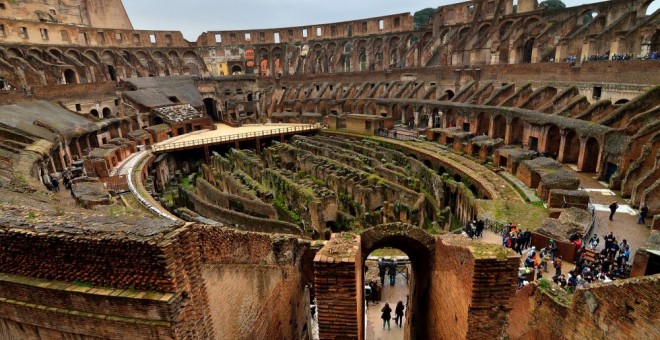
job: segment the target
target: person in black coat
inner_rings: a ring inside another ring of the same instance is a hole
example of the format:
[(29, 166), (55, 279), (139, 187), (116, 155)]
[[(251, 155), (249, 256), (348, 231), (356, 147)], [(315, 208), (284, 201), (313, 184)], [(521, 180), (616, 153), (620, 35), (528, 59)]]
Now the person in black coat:
[(378, 263), (379, 273), (379, 275), (381, 283), (381, 287), (384, 287), (384, 280), (386, 272), (387, 266), (387, 265), (383, 259), (381, 258)]
[(396, 261), (393, 261), (389, 263), (388, 268), (388, 273), (390, 280), (390, 285), (393, 286), (394, 286), (397, 272), (397, 268)]
[(399, 326), (401, 329), (402, 325), (402, 320), (404, 313), (404, 305), (402, 301), (399, 301), (395, 309), (395, 324)]
[(618, 205), (616, 202), (615, 200), (614, 203), (613, 201), (609, 207), (610, 211), (609, 220), (612, 221), (613, 221), (613, 217), (615, 213), (619, 206)]
[(385, 303), (385, 305), (382, 309), (381, 311), (382, 313), (381, 317), (383, 320), (383, 329), (385, 329), (385, 324), (387, 324), (388, 328), (389, 331), (390, 327), (390, 322), (392, 309), (390, 307), (388, 303)]

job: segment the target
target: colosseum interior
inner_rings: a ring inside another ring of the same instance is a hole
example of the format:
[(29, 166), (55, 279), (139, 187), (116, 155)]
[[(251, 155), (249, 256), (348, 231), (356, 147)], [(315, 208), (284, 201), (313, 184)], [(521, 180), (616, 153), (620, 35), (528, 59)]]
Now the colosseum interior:
[[(476, 0), (432, 8), (429, 20), (419, 24), (411, 13), (298, 27), (206, 32), (190, 43), (181, 32), (135, 30), (121, 0), (0, 0), (0, 339), (630, 339), (659, 339), (660, 331), (660, 125), (660, 10), (648, 11), (654, 0), (613, 0), (557, 9), (535, 0)], [(403, 328), (381, 329), (381, 310), (388, 300), (393, 310), (398, 300), (404, 299)], [(377, 278), (382, 264), (394, 272), (391, 286)], [(613, 220), (609, 210), (614, 201), (619, 205)], [(601, 242), (593, 248), (590, 241), (596, 233)]]

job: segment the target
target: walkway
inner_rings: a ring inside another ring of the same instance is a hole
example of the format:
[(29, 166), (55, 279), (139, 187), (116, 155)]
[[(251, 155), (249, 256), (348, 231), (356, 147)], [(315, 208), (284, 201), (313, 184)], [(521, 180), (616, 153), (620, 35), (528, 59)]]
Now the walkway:
[(194, 132), (173, 138), (167, 140), (153, 145), (152, 149), (154, 153), (159, 153), (167, 151), (191, 149), (206, 146), (231, 143), (239, 141), (273, 137), (290, 134), (295, 134), (320, 130), (320, 125), (302, 124), (260, 124), (246, 125), (236, 128), (223, 124), (216, 124), (216, 130), (204, 130)]
[[(600, 240), (598, 251), (602, 250), (604, 243), (603, 236), (612, 231), (619, 243), (625, 238), (630, 245), (630, 262), (634, 257), (636, 252), (639, 248), (644, 246), (650, 236), (651, 229), (650, 228), (652, 218), (646, 218), (647, 225), (637, 225), (638, 211), (631, 207), (628, 200), (622, 198), (619, 193), (609, 190), (603, 183), (598, 181), (595, 177), (596, 173), (591, 173), (575, 172), (581, 182), (581, 187), (588, 192), (592, 202), (596, 208), (596, 218), (594, 232), (599, 236)], [(614, 221), (609, 221), (609, 205), (615, 200), (619, 207), (614, 217)]]
[(151, 153), (147, 151), (140, 151), (126, 158), (126, 161), (119, 170), (119, 175), (127, 175), (127, 178), (129, 189), (142, 205), (152, 212), (161, 217), (167, 219), (174, 221), (179, 221), (179, 218), (178, 218), (165, 209), (147, 193), (141, 182), (141, 168), (145, 160), (151, 156)]
[[(382, 328), (384, 322), (381, 318), (381, 310), (384, 306), (386, 302), (390, 304), (390, 308), (392, 308), (392, 316), (394, 317), (394, 310), (398, 301), (402, 301), (406, 303), (408, 292), (408, 280), (401, 274), (396, 276), (395, 286), (389, 286), (389, 277), (386, 276), (386, 282), (381, 294), (381, 302), (375, 305), (368, 303), (367, 315), (366, 336), (366, 340), (400, 340), (404, 339), (404, 328), (395, 327), (394, 319), (390, 321), (392, 329)], [(404, 316), (404, 323), (406, 321)]]

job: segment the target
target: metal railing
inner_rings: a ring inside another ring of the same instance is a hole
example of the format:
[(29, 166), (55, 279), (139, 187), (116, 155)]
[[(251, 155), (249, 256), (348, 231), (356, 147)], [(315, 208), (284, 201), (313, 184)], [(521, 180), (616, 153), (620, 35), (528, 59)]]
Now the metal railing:
[(151, 148), (153, 152), (159, 152), (206, 145), (223, 143), (260, 137), (270, 137), (289, 133), (313, 131), (321, 129), (320, 124), (296, 126), (271, 130), (249, 132), (230, 135), (206, 138), (188, 141), (176, 142), (160, 145), (153, 145)]

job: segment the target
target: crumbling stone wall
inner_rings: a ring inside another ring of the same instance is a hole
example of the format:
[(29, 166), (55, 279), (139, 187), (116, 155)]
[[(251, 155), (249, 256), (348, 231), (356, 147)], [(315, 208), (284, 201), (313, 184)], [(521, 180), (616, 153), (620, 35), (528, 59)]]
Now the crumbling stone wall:
[(277, 220), (272, 220), (264, 218), (255, 217), (228, 209), (212, 204), (193, 192), (184, 189), (185, 196), (184, 200), (189, 208), (203, 216), (219, 222), (239, 229), (257, 232), (278, 233), (301, 235), (302, 231), (298, 226), (290, 223)]
[(226, 193), (214, 187), (208, 182), (202, 179), (196, 179), (196, 185), (197, 191), (200, 196), (201, 197), (209, 202), (224, 208), (243, 213), (256, 217), (271, 219), (276, 219), (277, 213), (274, 208), (270, 205), (257, 200), (249, 200), (242, 197)]
[(303, 339), (308, 336), (302, 331), (312, 325), (305, 326), (306, 315), (309, 311), (309, 298), (305, 293), (304, 285), (311, 279), (303, 274), (305, 265), (303, 259), (310, 246), (308, 242), (289, 236), (233, 231), (229, 229), (204, 226), (195, 227), (198, 237), (196, 241), (200, 251), (201, 274), (197, 279), (204, 282), (208, 299), (208, 318), (212, 321), (215, 337), (221, 339)]
[(531, 297), (525, 301), (526, 292), (519, 292), (520, 301), (516, 305), (517, 311), (514, 315), (529, 314), (528, 322), (524, 326), (519, 323), (512, 324), (513, 328), (509, 332), (513, 339), (547, 339), (570, 338), (609, 339), (617, 338), (644, 339), (658, 338), (660, 334), (657, 325), (660, 318), (657, 313), (660, 304), (655, 297), (660, 288), (659, 275), (616, 281), (609, 283), (596, 283), (587, 288), (577, 289), (568, 305), (560, 303), (537, 287), (533, 287)]

